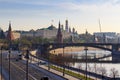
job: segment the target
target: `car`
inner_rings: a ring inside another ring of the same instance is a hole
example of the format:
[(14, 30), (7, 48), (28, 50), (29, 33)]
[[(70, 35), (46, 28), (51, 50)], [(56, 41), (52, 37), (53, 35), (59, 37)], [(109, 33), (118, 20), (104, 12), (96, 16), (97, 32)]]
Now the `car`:
[(47, 65), (48, 63), (44, 61), (41, 61), (37, 64), (43, 65)]
[(45, 76), (40, 79), (41, 80), (48, 80), (50, 79), (46, 76)]

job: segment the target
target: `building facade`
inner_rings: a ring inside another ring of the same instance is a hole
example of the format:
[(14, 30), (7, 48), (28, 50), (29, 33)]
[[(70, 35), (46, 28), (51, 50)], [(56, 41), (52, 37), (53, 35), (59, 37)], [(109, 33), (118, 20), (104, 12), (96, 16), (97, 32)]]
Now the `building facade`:
[(93, 35), (95, 36), (95, 40), (97, 40), (97, 42), (106, 43), (116, 43), (117, 41), (117, 36), (115, 32), (95, 32)]
[[(52, 38), (56, 38), (56, 37), (58, 30), (55, 26), (52, 25), (47, 28), (39, 29), (35, 31), (32, 32), (28, 31), (23, 31), (21, 34), (21, 36), (36, 37), (40, 37), (39, 36), (43, 38), (48, 38), (48, 39)], [(66, 30), (61, 30), (61, 32), (63, 36), (62, 35), (63, 39), (70, 37), (71, 33), (64, 31)]]
[(9, 22), (9, 26), (8, 31), (7, 31), (4, 33), (6, 38), (11, 41), (12, 40), (19, 39), (20, 37), (20, 33), (16, 32), (17, 31), (12, 31), (11, 22)]
[(62, 39), (70, 38), (72, 35), (72, 37), (76, 37), (77, 34), (78, 36), (77, 31), (76, 32), (74, 27), (72, 31), (70, 27), (68, 27), (69, 25), (68, 24), (68, 20), (65, 20), (65, 29), (63, 24), (62, 26), (61, 23), (58, 27), (57, 29), (55, 26), (54, 27), (52, 23), (48, 28), (44, 28), (35, 30), (26, 31), (22, 31), (21, 36), (35, 37), (37, 37), (48, 38), (48, 39), (52, 38), (56, 39), (58, 37), (56, 36), (57, 34), (60, 26), (62, 37)]

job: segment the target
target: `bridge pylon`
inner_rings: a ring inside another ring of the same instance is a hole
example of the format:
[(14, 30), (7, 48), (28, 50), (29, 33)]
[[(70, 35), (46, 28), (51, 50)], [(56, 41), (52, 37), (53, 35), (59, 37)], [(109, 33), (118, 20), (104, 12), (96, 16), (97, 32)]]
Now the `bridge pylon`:
[(112, 47), (112, 61), (120, 61), (120, 56), (119, 45), (117, 44), (113, 44)]

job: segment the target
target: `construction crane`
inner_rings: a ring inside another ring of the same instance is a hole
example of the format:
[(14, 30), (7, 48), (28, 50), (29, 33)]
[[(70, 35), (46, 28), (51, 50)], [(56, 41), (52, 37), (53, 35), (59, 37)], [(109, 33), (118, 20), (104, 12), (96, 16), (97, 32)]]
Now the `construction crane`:
[(101, 33), (101, 27), (100, 18), (99, 20), (99, 27)]

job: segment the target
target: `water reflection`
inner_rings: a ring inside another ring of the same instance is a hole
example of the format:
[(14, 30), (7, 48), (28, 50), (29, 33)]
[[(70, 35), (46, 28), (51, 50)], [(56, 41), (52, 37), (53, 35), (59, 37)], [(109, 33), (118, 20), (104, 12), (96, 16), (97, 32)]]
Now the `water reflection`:
[[(118, 70), (118, 73), (116, 74), (118, 78), (120, 74), (119, 72), (120, 72), (119, 66), (120, 68), (120, 64), (115, 64), (111, 63), (107, 64), (109, 63), (89, 63), (87, 65), (88, 67), (88, 71), (93, 72), (98, 74), (102, 74), (103, 72), (104, 71), (105, 71), (104, 74), (107, 76), (111, 76), (111, 72), (113, 72), (110, 70), (114, 68), (117, 72)], [(85, 63), (75, 63), (72, 67), (80, 69), (85, 70), (85, 65), (86, 67)]]
[[(120, 71), (119, 66), (120, 68), (120, 64), (116, 63), (118, 64), (114, 63), (89, 63), (87, 64), (88, 70), (88, 71), (103, 75), (105, 75), (111, 77), (115, 75), (117, 77), (119, 77), (120, 73), (119, 74)], [(89, 50), (88, 52), (88, 56), (91, 56), (91, 58), (96, 57), (96, 58), (101, 57), (106, 55), (110, 55), (112, 53), (108, 51), (103, 51), (99, 50), (101, 51)], [(70, 54), (76, 54), (72, 57), (74, 58), (81, 59), (84, 55), (85, 57), (85, 51), (79, 51), (81, 52), (77, 52), (67, 53)], [(72, 67), (80, 69), (85, 70), (86, 66), (86, 64), (85, 63), (81, 63), (75, 62), (72, 66), (71, 64)], [(107, 58), (103, 59), (105, 60), (110, 60), (113, 58), (109, 57)], [(113, 73), (114, 71), (114, 75)]]

